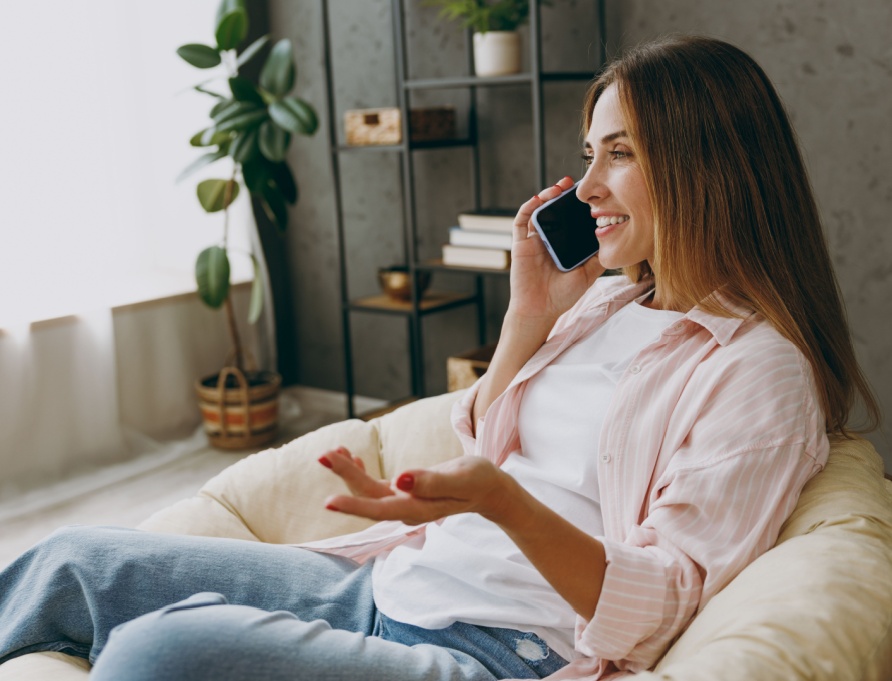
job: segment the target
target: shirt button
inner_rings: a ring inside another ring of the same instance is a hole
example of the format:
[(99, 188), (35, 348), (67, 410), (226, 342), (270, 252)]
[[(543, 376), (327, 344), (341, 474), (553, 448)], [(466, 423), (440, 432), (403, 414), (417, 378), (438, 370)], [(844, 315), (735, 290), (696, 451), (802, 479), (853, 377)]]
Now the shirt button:
[(635, 364), (637, 365), (632, 365), (629, 370), (631, 374), (638, 374), (641, 370), (641, 369), (640, 365)]
[(608, 454), (602, 454), (601, 456), (601, 460), (606, 463), (609, 463), (612, 457)]

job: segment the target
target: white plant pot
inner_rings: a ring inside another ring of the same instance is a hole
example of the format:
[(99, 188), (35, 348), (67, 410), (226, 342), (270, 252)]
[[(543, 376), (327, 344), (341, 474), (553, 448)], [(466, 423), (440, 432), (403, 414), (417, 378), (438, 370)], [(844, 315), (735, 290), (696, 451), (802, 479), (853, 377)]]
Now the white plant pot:
[(474, 65), (476, 76), (494, 76), (518, 73), (521, 69), (520, 48), (520, 34), (515, 31), (488, 31), (484, 33), (477, 33), (473, 35)]

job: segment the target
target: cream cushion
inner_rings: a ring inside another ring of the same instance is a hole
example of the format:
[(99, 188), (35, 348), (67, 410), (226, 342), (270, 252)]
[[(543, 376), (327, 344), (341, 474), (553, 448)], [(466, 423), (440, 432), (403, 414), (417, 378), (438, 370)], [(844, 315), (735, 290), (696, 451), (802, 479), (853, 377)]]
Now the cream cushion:
[[(892, 677), (892, 482), (883, 480), (881, 460), (868, 441), (838, 439), (833, 442), (828, 467), (808, 484), (792, 517), (786, 522), (777, 546), (753, 563), (707, 605), (652, 672), (636, 676), (644, 681), (715, 681), (889, 681)], [(421, 400), (371, 422), (352, 420), (325, 427), (279, 448), (248, 457), (209, 481), (195, 497), (180, 502), (151, 517), (140, 526), (151, 531), (230, 537), (277, 543), (294, 543), (355, 531), (369, 523), (323, 510), (322, 499), (343, 488), (341, 482), (315, 461), (325, 450), (342, 445), (363, 458), (369, 473), (389, 478), (404, 468), (426, 466), (462, 453), (449, 422), (450, 409), (459, 392)], [(81, 662), (56, 654), (29, 654), (0, 667), (0, 681), (85, 681), (87, 674)]]

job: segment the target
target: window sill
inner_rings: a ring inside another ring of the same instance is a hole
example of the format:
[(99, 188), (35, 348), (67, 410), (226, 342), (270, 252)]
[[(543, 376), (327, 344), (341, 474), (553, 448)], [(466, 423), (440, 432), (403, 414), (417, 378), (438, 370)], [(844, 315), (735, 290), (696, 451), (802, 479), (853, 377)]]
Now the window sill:
[[(41, 309), (23, 320), (21, 316), (15, 323), (6, 325), (0, 319), (0, 336), (8, 333), (12, 330), (36, 329), (62, 324), (70, 323), (87, 312), (99, 309), (111, 309), (113, 313), (162, 304), (193, 297), (198, 294), (194, 279), (191, 274), (160, 272), (153, 272), (151, 276), (133, 277), (114, 281), (114, 290), (103, 291), (101, 297), (86, 296), (82, 297), (95, 302), (91, 304), (74, 304), (70, 301), (46, 305)], [(232, 279), (232, 289), (237, 290), (251, 286), (252, 278), (235, 274)]]

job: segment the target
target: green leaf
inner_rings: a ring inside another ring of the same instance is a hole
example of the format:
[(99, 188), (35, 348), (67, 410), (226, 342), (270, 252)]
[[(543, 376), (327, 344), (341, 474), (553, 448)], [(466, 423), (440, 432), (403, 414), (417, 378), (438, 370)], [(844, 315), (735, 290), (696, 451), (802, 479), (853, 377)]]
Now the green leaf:
[(195, 134), (190, 140), (190, 146), (201, 147), (219, 145), (225, 143), (230, 139), (229, 133), (218, 133), (214, 127), (209, 127)]
[(225, 98), (215, 104), (210, 111), (211, 119), (220, 114), (219, 113), (226, 107), (233, 103), (233, 100), (227, 99)]
[(315, 133), (318, 126), (318, 122), (315, 111), (311, 105), (298, 97), (288, 97), (280, 101), (274, 102), (269, 106), (269, 116), (281, 127), (292, 132), (305, 135), (311, 135)]
[(228, 50), (235, 49), (239, 44), (245, 40), (248, 30), (248, 18), (245, 10), (242, 8), (227, 12), (219, 22), (215, 34), (217, 45), (220, 50)]
[(288, 213), (286, 204), (281, 194), (272, 187), (266, 186), (261, 192), (261, 202), (266, 214), (275, 225), (280, 232), (285, 232), (288, 222)]
[(189, 44), (179, 47), (176, 52), (179, 56), (191, 65), (201, 69), (205, 69), (215, 67), (221, 63), (221, 58), (217, 50), (209, 46), (201, 44)]
[(242, 131), (252, 127), (255, 127), (268, 118), (266, 110), (259, 109), (231, 117), (217, 124), (216, 128), (219, 132), (232, 131), (230, 130)]
[(244, 114), (261, 110), (255, 103), (235, 100), (231, 100), (226, 106), (221, 107), (219, 111), (211, 117), (216, 125), (217, 125), (231, 118)]
[(243, 163), (249, 160), (258, 154), (259, 150), (258, 145), (258, 128), (254, 127), (246, 130), (238, 134), (233, 141), (230, 151), (232, 158), (239, 163)]
[(224, 132), (232, 130), (244, 130), (260, 124), (267, 118), (267, 111), (265, 107), (259, 107), (252, 102), (234, 101), (229, 105), (223, 107), (213, 118), (215, 123), (214, 128), (219, 132)]
[(242, 165), (242, 170), (246, 185), (251, 193), (259, 194), (264, 186), (270, 179), (269, 164), (262, 157), (247, 161)]
[(259, 148), (264, 157), (273, 162), (279, 162), (284, 159), (291, 140), (290, 135), (291, 134), (271, 121), (266, 121), (259, 127)]
[(259, 51), (263, 49), (269, 41), (269, 37), (265, 35), (256, 40), (238, 56), (236, 63), (237, 67), (241, 67), (256, 55)]
[[(239, 191), (239, 187), (238, 183), (232, 180), (210, 179), (201, 182), (197, 187), (197, 194), (200, 202), (205, 211), (209, 213), (222, 211), (234, 202), (238, 195)], [(227, 202), (227, 190), (230, 194)]]
[(213, 246), (206, 249), (199, 254), (195, 267), (195, 274), (199, 295), (203, 302), (214, 309), (221, 307), (227, 298), (230, 284), (230, 268), (227, 254), (224, 248)]
[(260, 84), (262, 88), (277, 97), (282, 98), (293, 88), (296, 76), (296, 69), (294, 63), (292, 46), (290, 40), (284, 39), (276, 43), (266, 60), (260, 74)]
[(287, 163), (283, 162), (269, 165), (270, 179), (278, 191), (287, 202), (293, 204), (297, 201), (298, 195), (298, 189), (292, 173)]
[(226, 156), (228, 152), (221, 150), (210, 152), (201, 156), (187, 166), (174, 181), (178, 183), (201, 168)]
[(250, 324), (256, 323), (259, 319), (263, 309), (264, 295), (263, 285), (259, 263), (253, 253), (251, 257), (253, 263), (254, 275), (251, 292), (248, 316), (248, 320)]
[(246, 5), (245, 0), (221, 0), (220, 4), (219, 4), (215, 20), (215, 26), (218, 26), (226, 15), (232, 12), (240, 10), (246, 11)]
[(246, 102), (250, 102), (261, 106), (265, 106), (265, 102), (251, 81), (244, 77), (229, 78), (230, 89), (233, 95), (236, 100)]

